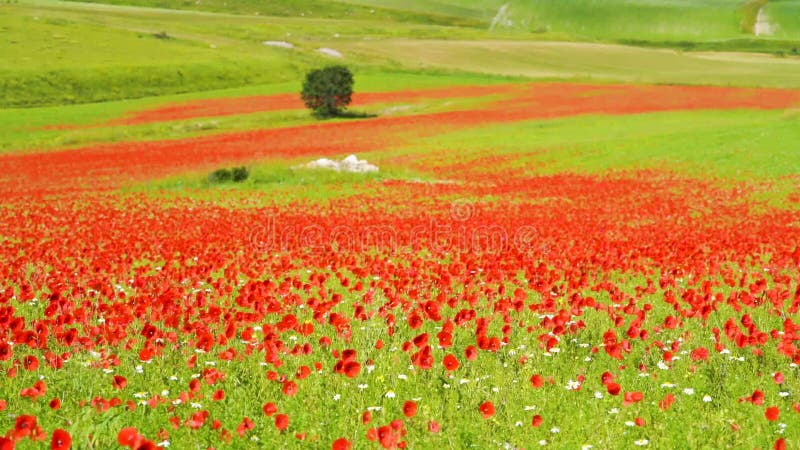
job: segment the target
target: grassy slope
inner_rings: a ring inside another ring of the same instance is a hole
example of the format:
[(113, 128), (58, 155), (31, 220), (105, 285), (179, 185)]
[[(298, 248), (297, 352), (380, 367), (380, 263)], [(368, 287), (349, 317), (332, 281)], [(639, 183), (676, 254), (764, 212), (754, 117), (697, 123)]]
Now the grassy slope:
[[(557, 39), (632, 40), (649, 45), (674, 45), (697, 49), (734, 48), (792, 52), (795, 25), (793, 17), (798, 1), (776, 2), (770, 10), (782, 32), (773, 39), (747, 40), (737, 29), (737, 1), (727, 0), (652, 2), (640, 0), (620, 5), (619, 0), (564, 2), (543, 1), (510, 4), (511, 17), (522, 17), (513, 23), (529, 22), (534, 31), (552, 30), (546, 33), (529, 33), (527, 28), (488, 32), (488, 25), (498, 5), (498, 0), (481, 0), (465, 4), (454, 0), (391, 2), (378, 6), (370, 0), (347, 0), (351, 3), (298, 0), (290, 2), (237, 2), (229, 6), (218, 0), (203, 2), (197, 7), (243, 13), (221, 14), (37, 0), (24, 0), (0, 7), (0, 52), (6, 57), (0, 60), (0, 107), (78, 103), (202, 91), (298, 79), (310, 67), (330, 62), (314, 50), (322, 46), (373, 46), (382, 52), (364, 51), (345, 62), (362, 67), (396, 67), (400, 64), (416, 68), (431, 57), (428, 43), (417, 61), (416, 53), (395, 42), (384, 46), (382, 39), (434, 39), (478, 41), (477, 46), (497, 45), (508, 57), (501, 71), (530, 76), (595, 76), (625, 80), (689, 82), (718, 68), (688, 60), (665, 59), (663, 66), (682, 70), (686, 63), (686, 76), (648, 76), (648, 66), (640, 78), (628, 59), (615, 74), (609, 72), (610, 66), (591, 56), (596, 48), (562, 54), (560, 49), (552, 61), (534, 57), (552, 58), (552, 54), (533, 49), (511, 50), (504, 41), (495, 45), (493, 39)], [(453, 51), (440, 65), (449, 70), (483, 71), (502, 67), (498, 64), (483, 65), (486, 55), (476, 58), (482, 67), (470, 67), (474, 51), (448, 48), (441, 42), (434, 51)], [(727, 77), (723, 66), (721, 83), (743, 84), (741, 78), (759, 78), (775, 70), (779, 79), (787, 66), (768, 66), (762, 71), (751, 68), (765, 63), (743, 63), (744, 73)], [(145, 5), (195, 8), (185, 3), (169, 0), (123, 0)], [(287, 40), (298, 46), (295, 51), (262, 46), (264, 40)], [(588, 67), (567, 67), (577, 65), (590, 55)], [(174, 39), (156, 39), (155, 33), (165, 33)], [(621, 58), (643, 57), (622, 52)], [(786, 80), (769, 85), (791, 85)], [(251, 13), (256, 6), (261, 16)], [(268, 13), (284, 17), (263, 17)], [(647, 22), (647, 33), (640, 29)]]
[(0, 106), (26, 106), (40, 104), (59, 104), (150, 96), (294, 79), (300, 68), (308, 64), (303, 58), (271, 48), (249, 48), (238, 43), (221, 43), (215, 45), (185, 38), (171, 39), (158, 39), (153, 34), (162, 28), (156, 23), (144, 27), (132, 21), (128, 30), (114, 25), (115, 14), (79, 13), (34, 7), (11, 5), (0, 10), (0, 26), (3, 30), (0, 46), (2, 53), (10, 57), (0, 60)]
[[(238, 0), (231, 2), (224, 0), (206, 0), (201, 2), (176, 0), (86, 0), (87, 3), (140, 6), (144, 7), (238, 14), (244, 15), (335, 19), (376, 20), (391, 22), (409, 22), (431, 24), (466, 26), (482, 26), (481, 16), (473, 14), (451, 14), (424, 8), (409, 8), (401, 6), (396, 2), (385, 5), (381, 3), (360, 5), (356, 2), (336, 0), (327, 1), (313, 0), (286, 0), (278, 1)], [(460, 8), (461, 13), (472, 8)]]
[(408, 152), (422, 154), (432, 147), (440, 150), (428, 156), (433, 160), (452, 157), (463, 159), (492, 155), (513, 155), (511, 165), (535, 173), (581, 172), (602, 173), (611, 170), (642, 169), (669, 167), (694, 175), (735, 180), (761, 180), (776, 179), (800, 173), (800, 161), (797, 157), (796, 142), (800, 141), (800, 115), (796, 112), (739, 110), (735, 111), (668, 112), (622, 116), (587, 116), (486, 127), (451, 133), (423, 140)]
[(427, 1), (417, 0), (340, 0), (333, 1), (295, 0), (284, 2), (260, 2), (252, 0), (243, 0), (231, 3), (220, 0), (210, 0), (202, 2), (186, 2), (179, 0), (92, 0), (107, 3), (248, 14), (339, 18), (345, 16), (357, 19), (374, 16), (387, 20), (400, 20), (424, 23), (463, 24), (487, 28), (503, 5), (507, 5), (507, 23), (502, 27), (524, 32), (539, 32), (551, 30), (567, 34), (575, 38), (611, 40), (622, 38), (642, 38), (646, 40), (695, 40), (728, 39), (741, 35), (741, 2), (737, 0), (702, 0), (698, 1), (680, 0), (659, 1), (647, 0), (626, 1), (616, 0), (574, 0), (567, 2), (552, 0), (474, 0), (468, 1), (446, 0)]
[(800, 59), (792, 57), (781, 58), (765, 55), (730, 53), (682, 53), (671, 50), (647, 49), (619, 45), (516, 41), (465, 41), (393, 39), (378, 42), (368, 41), (354, 41), (338, 44), (341, 48), (365, 58), (387, 60), (413, 68), (430, 68), (521, 76), (536, 78), (577, 78), (633, 82), (796, 87), (800, 86)]
[(773, 0), (766, 5), (766, 12), (769, 22), (777, 26), (775, 33), (775, 38), (792, 39), (800, 39), (800, 1), (786, 0)]
[[(297, 80), (308, 68), (332, 61), (316, 52), (321, 40), (355, 33), (360, 37), (422, 36), (435, 37), (459, 36), (472, 37), (475, 33), (469, 29), (411, 24), (373, 19), (356, 21), (349, 19), (333, 20), (242, 16), (67, 3), (33, 0), (0, 8), (0, 53), (7, 57), (0, 60), (0, 107), (77, 103), (180, 93)], [(289, 40), (297, 46), (297, 51), (263, 46), (264, 40)], [(157, 39), (156, 33), (166, 33), (172, 39)], [(370, 61), (359, 61), (360, 65), (370, 65)]]

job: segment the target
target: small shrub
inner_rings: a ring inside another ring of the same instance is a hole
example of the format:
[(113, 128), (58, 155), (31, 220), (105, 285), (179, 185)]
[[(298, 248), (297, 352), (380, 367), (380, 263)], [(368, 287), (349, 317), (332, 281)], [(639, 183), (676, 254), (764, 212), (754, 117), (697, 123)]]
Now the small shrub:
[(246, 180), (249, 176), (249, 172), (247, 168), (243, 166), (239, 167), (231, 168), (231, 177), (234, 182), (241, 182)]
[(229, 182), (239, 183), (245, 181), (249, 176), (249, 171), (246, 167), (242, 166), (241, 167), (227, 168), (221, 168), (216, 170), (209, 174), (208, 181), (211, 184), (219, 184)]
[(232, 180), (232, 173), (230, 169), (225, 168), (221, 168), (214, 171), (208, 176), (208, 181), (213, 184), (223, 183)]
[(172, 35), (171, 37), (166, 31), (160, 31), (162, 32), (153, 33), (153, 35), (156, 39), (160, 39), (165, 40), (172, 39)]

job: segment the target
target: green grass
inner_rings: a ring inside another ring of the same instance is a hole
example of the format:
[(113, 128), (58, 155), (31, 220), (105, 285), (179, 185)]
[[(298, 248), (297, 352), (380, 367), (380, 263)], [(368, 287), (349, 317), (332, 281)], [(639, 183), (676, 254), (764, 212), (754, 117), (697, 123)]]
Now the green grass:
[[(703, 57), (620, 47), (533, 42), (529, 40), (563, 40), (618, 41), (654, 47), (663, 46), (692, 50), (739, 50), (791, 54), (798, 46), (796, 2), (776, 2), (769, 5), (781, 32), (771, 39), (754, 38), (735, 30), (739, 25), (739, 2), (728, 0), (654, 2), (641, 0), (622, 4), (619, 0), (559, 2), (541, 0), (523, 5), (511, 2), (510, 10), (520, 12), (516, 23), (528, 23), (525, 28), (487, 30), (499, 2), (490, 0), (463, 3), (452, 1), (375, 4), (364, 0), (363, 5), (305, 0), (263, 3), (249, 0), (228, 5), (220, 0), (199, 3), (167, 0), (140, 0), (138, 5), (212, 10), (216, 12), (188, 11), (47, 0), (23, 0), (0, 7), (0, 107), (24, 107), (129, 99), (241, 87), (298, 80), (308, 69), (332, 62), (315, 50), (326, 45), (344, 52), (344, 63), (358, 70), (386, 70), (430, 68), (460, 72), (477, 72), (532, 77), (576, 77), (648, 82), (797, 85), (793, 57), (781, 62), (743, 57), (735, 61), (709, 61)], [(266, 40), (287, 40), (297, 47), (291, 50), (264, 46)]]
[(238, 44), (216, 45), (179, 37), (160, 39), (155, 36), (159, 28), (133, 30), (117, 28), (94, 22), (105, 20), (99, 12), (75, 18), (59, 14), (57, 9), (41, 9), (24, 5), (11, 5), (0, 9), (0, 50), (5, 56), (0, 63), (0, 107), (81, 103), (170, 94), (293, 80), (310, 64), (310, 59), (302, 55), (266, 47), (250, 49)]
[(646, 40), (687, 40), (700, 41), (736, 38), (740, 33), (739, 2), (730, 0), (671, 0), (665, 1), (643, 0), (630, 1), (610, 0), (574, 0), (566, 2), (555, 0), (538, 0), (528, 1), (518, 0), (512, 3), (511, 16), (531, 30), (566, 32), (573, 36), (589, 39), (611, 40), (636, 38)]
[[(49, 0), (28, 0), (21, 3), (4, 4), (0, 12), (0, 52), (5, 56), (0, 63), (0, 107), (22, 107), (128, 99), (299, 80), (307, 70), (333, 61), (315, 51), (322, 46), (320, 39), (330, 39), (338, 35), (345, 39), (352, 34), (360, 38), (415, 35), (434, 37), (469, 36), (482, 32), (468, 29), (378, 20), (284, 18), (184, 12), (75, 3), (62, 3)], [(292, 51), (263, 45), (265, 40), (288, 40), (298, 47)], [(346, 58), (345, 62), (355, 67), (376, 66), (372, 61), (353, 61)]]
[(445, 0), (428, 1), (416, 0), (342, 0), (331, 1), (295, 0), (285, 2), (260, 2), (252, 0), (229, 2), (210, 0), (198, 3), (179, 0), (102, 0), (101, 3), (119, 4), (198, 11), (224, 12), (250, 15), (254, 14), (293, 17), (350, 18), (358, 20), (370, 20), (374, 18), (390, 22), (400, 21), (424, 24), (441, 24), (488, 28), (503, 5), (507, 5), (508, 24), (494, 27), (498, 29), (509, 28), (517, 32), (529, 33), (556, 32), (578, 39), (611, 41), (621, 39), (641, 39), (649, 41), (702, 41), (737, 38), (743, 33), (743, 22), (754, 21), (753, 8), (743, 8), (739, 0), (673, 0), (665, 1), (643, 0), (628, 1), (618, 0), (574, 0), (567, 2), (552, 0), (473, 0), (467, 1)]
[(437, 40), (394, 39), (379, 41), (351, 41), (338, 47), (367, 59), (383, 59), (408, 68), (419, 70), (435, 69), (538, 78), (552, 78), (657, 83), (796, 87), (800, 86), (800, 58), (738, 53), (685, 53), (667, 50), (614, 45), (554, 42), (508, 41), (459, 41)]
[(448, 157), (470, 158), (490, 155), (512, 155), (509, 167), (520, 167), (531, 173), (553, 173), (568, 172), (603, 173), (613, 170), (621, 170), (669, 168), (694, 176), (735, 180), (774, 180), (800, 173), (800, 160), (796, 144), (800, 139), (800, 116), (796, 112), (739, 110), (731, 111), (670, 112), (615, 116), (586, 116), (540, 121), (531, 121), (505, 125), (495, 125), (445, 134), (423, 140), (409, 151), (420, 156), (424, 162), (429, 148), (436, 148), (437, 152), (428, 154), (427, 158), (447, 161)]
[[(285, 0), (278, 2), (267, 2), (256, 0), (239, 0), (232, 2), (221, 0), (208, 0), (200, 2), (191, 2), (180, 0), (88, 0), (89, 3), (97, 3), (119, 5), (128, 5), (152, 8), (177, 9), (181, 10), (268, 16), (321, 18), (330, 19), (378, 20), (392, 22), (402, 21), (415, 23), (464, 26), (482, 26), (481, 16), (454, 13), (452, 9), (445, 11), (403, 7), (397, 4), (367, 3), (363, 5), (356, 1)], [(456, 11), (470, 11), (470, 8), (464, 8)]]
[(266, 201), (271, 204), (286, 204), (298, 201), (325, 202), (335, 198), (346, 197), (368, 191), (377, 183), (389, 180), (401, 180), (421, 182), (431, 181), (431, 176), (401, 167), (380, 167), (378, 172), (359, 173), (339, 172), (321, 169), (312, 169), (300, 167), (309, 160), (285, 160), (256, 162), (246, 166), (251, 174), (244, 182), (211, 182), (209, 172), (195, 172), (125, 187), (122, 192), (143, 192), (155, 195), (189, 195), (195, 198), (231, 200), (231, 195), (252, 200), (266, 197)]
[(777, 26), (774, 37), (788, 39), (800, 39), (800, 1), (792, 0), (773, 0), (768, 2), (765, 11), (769, 20), (769, 22)]

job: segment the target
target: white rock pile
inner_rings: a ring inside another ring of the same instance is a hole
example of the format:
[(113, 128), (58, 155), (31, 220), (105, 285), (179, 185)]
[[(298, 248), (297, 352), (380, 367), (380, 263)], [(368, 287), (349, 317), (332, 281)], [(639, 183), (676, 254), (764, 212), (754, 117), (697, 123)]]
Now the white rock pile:
[(264, 40), (263, 45), (267, 46), (285, 48), (290, 49), (294, 48), (294, 45), (288, 42), (284, 41), (265, 41)]
[(318, 52), (331, 57), (338, 58), (342, 58), (343, 54), (337, 50), (330, 48), (320, 48), (316, 50), (318, 51)]
[(378, 172), (379, 168), (375, 165), (371, 164), (365, 160), (360, 160), (354, 155), (350, 155), (340, 161), (333, 160), (326, 158), (321, 158), (310, 162), (300, 167), (312, 169), (318, 169), (333, 170), (337, 172), (365, 173), (374, 172)]

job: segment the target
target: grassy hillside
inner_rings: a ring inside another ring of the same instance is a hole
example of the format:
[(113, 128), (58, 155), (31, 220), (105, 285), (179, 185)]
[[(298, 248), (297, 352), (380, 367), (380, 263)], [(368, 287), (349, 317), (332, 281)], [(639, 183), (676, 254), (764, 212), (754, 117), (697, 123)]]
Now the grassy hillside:
[(550, 0), (475, 0), (467, 2), (452, 0), (442, 0), (431, 2), (416, 0), (409, 1), (393, 0), (346, 0), (359, 5), (383, 6), (444, 15), (480, 18), (488, 27), (494, 20), (496, 28), (507, 28), (536, 33), (551, 31), (567, 34), (574, 38), (607, 40), (628, 39), (655, 40), (707, 40), (735, 38), (741, 34), (741, 1), (733, 0)]
[(790, 0), (772, 0), (767, 5), (765, 11), (769, 21), (775, 28), (774, 32), (776, 37), (787, 39), (800, 39), (800, 1)]
[(471, 12), (472, 8), (458, 8), (454, 11), (438, 11), (434, 8), (403, 8), (401, 2), (387, 3), (381, 2), (360, 4), (343, 0), (324, 1), (316, 0), (288, 0), (274, 1), (252, 0), (237, 0), (233, 1), (219, 0), (188, 1), (180, 0), (87, 0), (91, 3), (140, 6), (144, 7), (250, 15), (337, 19), (376, 20), (391, 22), (397, 21), (460, 26), (482, 26), (482, 14), (464, 14), (465, 10)]
[[(189, 2), (181, 0), (90, 0), (94, 2), (190, 10), (298, 17), (369, 19), (488, 28), (536, 34), (550, 32), (568, 36), (572, 39), (609, 41), (632, 40), (655, 42), (699, 42), (738, 39), (752, 34), (752, 25), (763, 0), (472, 0), (468, 1), (448, 0), (425, 1), (421, 0), (296, 0), (277, 2), (250, 0), (227, 2), (223, 0), (207, 0), (200, 2)], [(774, 1), (769, 4), (783, 19), (784, 36), (798, 37), (800, 24), (792, 23), (798, 15), (790, 13), (800, 7), (800, 2), (793, 0)], [(789, 10), (785, 15), (780, 9)]]
[[(81, 103), (174, 94), (297, 80), (311, 67), (336, 61), (319, 53), (317, 49), (330, 39), (374, 39), (402, 36), (438, 38), (453, 37), (468, 39), (488, 36), (488, 32), (471, 28), (425, 25), (388, 18), (379, 14), (362, 19), (321, 19), (305, 17), (265, 17), (178, 11), (78, 3), (66, 3), (47, 0), (24, 0), (20, 3), (4, 4), (0, 8), (0, 82), (0, 107), (13, 107)], [(296, 45), (294, 50), (264, 46), (263, 41), (284, 40)], [(347, 61), (352, 66), (371, 66), (372, 60)]]
[[(264, 2), (254, 0), (185, 2), (176, 0), (111, 0), (150, 6), (194, 9), (190, 11), (43, 0), (22, 0), (0, 6), (0, 103), (0, 107), (24, 107), (118, 100), (251, 86), (299, 80), (309, 68), (337, 61), (316, 51), (325, 46), (344, 52), (343, 62), (358, 70), (392, 72), (398, 69), (484, 73), (540, 78), (586, 78), (621, 81), (788, 86), (796, 86), (797, 59), (793, 57), (800, 45), (800, 37), (792, 30), (800, 29), (800, 0), (770, 1), (767, 11), (777, 30), (772, 38), (755, 38), (740, 31), (741, 2), (732, 0), (670, 1), (628, 0), (523, 1), (477, 0), (473, 1), (363, 0)], [(676, 47), (697, 50), (748, 50), (776, 52), (790, 57), (782, 59), (731, 55), (723, 58), (590, 44), (557, 44), (542, 42), (569, 39), (635, 42), (640, 45)], [(288, 41), (294, 49), (265, 46), (264, 41)], [(195, 9), (238, 13), (204, 12)]]
[[(694, 111), (690, 112), (671, 112), (631, 115), (623, 118), (612, 116), (586, 116), (496, 125), (445, 134), (422, 140), (419, 145), (404, 150), (410, 152), (424, 154), (431, 148), (437, 148), (440, 154), (429, 156), (434, 159), (452, 150), (463, 159), (482, 158), (490, 151), (492, 155), (514, 155), (514, 166), (532, 173), (559, 173), (563, 172), (604, 173), (613, 170), (670, 168), (690, 175), (733, 180), (777, 180), (800, 172), (800, 161), (796, 157), (796, 143), (800, 138), (800, 114), (780, 111)], [(376, 153), (364, 156), (373, 160), (381, 156)]]
[(354, 41), (340, 44), (341, 49), (364, 58), (385, 60), (410, 68), (476, 72), (536, 78), (580, 79), (648, 83), (711, 84), (753, 86), (800, 87), (800, 58), (792, 57), (781, 58), (768, 55), (737, 53), (683, 53), (672, 50), (642, 48), (618, 45), (554, 42), (473, 40), (474, 41), (392, 39), (378, 42), (368, 41)]

